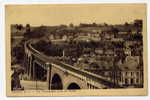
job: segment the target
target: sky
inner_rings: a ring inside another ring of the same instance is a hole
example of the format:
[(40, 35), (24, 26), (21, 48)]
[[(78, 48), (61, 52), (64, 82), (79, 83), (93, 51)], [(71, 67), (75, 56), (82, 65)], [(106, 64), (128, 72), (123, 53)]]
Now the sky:
[(113, 24), (122, 24), (126, 22), (131, 22), (135, 19), (145, 19), (146, 17), (146, 5), (144, 4), (99, 4), (91, 5), (87, 4), (77, 5), (56, 5), (52, 4), (54, 5), (6, 5), (5, 8), (5, 14), (6, 22), (10, 24), (24, 24), (22, 25), (30, 24), (34, 26), (44, 25), (55, 26), (53, 25), (68, 24), (73, 23), (73, 24), (77, 25), (81, 23), (92, 23), (94, 22), (98, 24), (102, 23)]

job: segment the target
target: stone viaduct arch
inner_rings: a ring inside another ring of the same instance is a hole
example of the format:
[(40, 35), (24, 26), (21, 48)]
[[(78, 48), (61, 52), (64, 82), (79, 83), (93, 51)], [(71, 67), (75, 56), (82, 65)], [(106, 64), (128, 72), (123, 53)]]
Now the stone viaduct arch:
[(80, 86), (79, 85), (75, 83), (71, 83), (68, 87), (67, 89), (72, 90), (76, 89), (80, 89)]
[(54, 90), (62, 90), (63, 89), (63, 85), (61, 77), (57, 74), (53, 74), (55, 75), (52, 77), (51, 85), (51, 89)]
[(49, 80), (49, 84), (52, 90), (59, 89), (57, 90), (64, 89), (64, 90), (71, 89), (85, 89), (89, 88), (87, 86), (86, 88), (85, 81), (80, 79), (77, 77), (72, 75), (68, 72), (66, 71), (53, 66), (51, 69), (50, 75), (51, 74), (49, 78), (50, 78)]

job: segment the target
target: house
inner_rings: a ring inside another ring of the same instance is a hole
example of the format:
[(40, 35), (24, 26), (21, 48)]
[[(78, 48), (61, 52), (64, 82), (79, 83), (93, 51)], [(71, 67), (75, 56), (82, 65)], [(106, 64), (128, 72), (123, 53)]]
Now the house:
[(96, 54), (102, 55), (104, 52), (105, 51), (101, 48), (96, 48), (95, 51)]
[(61, 39), (61, 36), (59, 34), (55, 34), (55, 39)]
[(114, 33), (113, 33), (110, 31), (103, 31), (101, 34), (101, 39), (106, 40), (110, 40), (114, 38)]
[(62, 40), (66, 41), (68, 38), (68, 36), (64, 34), (62, 37)]
[(124, 87), (142, 87), (143, 85), (143, 70), (141, 65), (140, 67), (139, 61), (139, 57), (136, 57), (128, 56), (123, 64), (120, 64), (119, 69), (121, 69), (117, 71), (117, 74), (116, 79), (119, 85), (123, 86)]
[(130, 56), (131, 56), (131, 49), (129, 48), (125, 48), (124, 51), (125, 55)]
[(51, 33), (48, 37), (50, 41), (51, 40), (55, 39), (54, 35), (52, 34)]
[(110, 56), (114, 56), (115, 54), (116, 53), (112, 50), (105, 50), (104, 53), (105, 55)]

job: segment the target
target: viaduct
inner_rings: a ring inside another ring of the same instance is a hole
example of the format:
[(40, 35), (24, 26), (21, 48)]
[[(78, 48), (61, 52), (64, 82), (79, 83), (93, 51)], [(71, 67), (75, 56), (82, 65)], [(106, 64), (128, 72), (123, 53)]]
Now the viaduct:
[(52, 57), (47, 56), (33, 48), (31, 44), (34, 41), (29, 41), (25, 43), (25, 62), (27, 70), (26, 72), (30, 80), (43, 80), (46, 82), (46, 86), (48, 90), (58, 90), (77, 89), (103, 89), (110, 88), (119, 87), (112, 82), (112, 80), (108, 80), (108, 78), (88, 72), (67, 64), (59, 61), (54, 60)]

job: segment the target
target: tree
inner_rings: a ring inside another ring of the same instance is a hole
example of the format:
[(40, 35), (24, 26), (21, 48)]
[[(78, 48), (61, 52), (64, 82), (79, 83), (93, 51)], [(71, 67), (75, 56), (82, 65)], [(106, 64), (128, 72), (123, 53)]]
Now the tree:
[(18, 26), (17, 24), (17, 29), (20, 30), (22, 30), (23, 26), (24, 25), (20, 24)]
[(94, 22), (92, 23), (93, 27), (96, 27), (98, 25)]
[(104, 26), (108, 26), (108, 24), (106, 23), (104, 23)]
[(128, 22), (125, 22), (124, 26), (125, 24), (125, 26), (129, 26)]
[(72, 22), (71, 24), (70, 22), (69, 27), (73, 28), (74, 26)]
[[(28, 39), (35, 38), (40, 38), (44, 36), (44, 35), (48, 33), (47, 28), (44, 26), (34, 28), (31, 32), (30, 27), (30, 25), (25, 26), (27, 27), (26, 30), (27, 28), (26, 34), (25, 32), (24, 37)], [(29, 29), (29, 30), (28, 31), (28, 29)]]
[(15, 57), (16, 57), (16, 61), (14, 62), (21, 63), (22, 63), (24, 54), (24, 49), (22, 47), (18, 46), (16, 48), (15, 46), (12, 50), (12, 56)]
[(27, 33), (31, 31), (30, 24), (26, 24), (26, 31)]
[(32, 45), (38, 50), (42, 52), (43, 52), (47, 49), (50, 48), (51, 44), (49, 44), (44, 40), (42, 40), (40, 41), (35, 44)]

